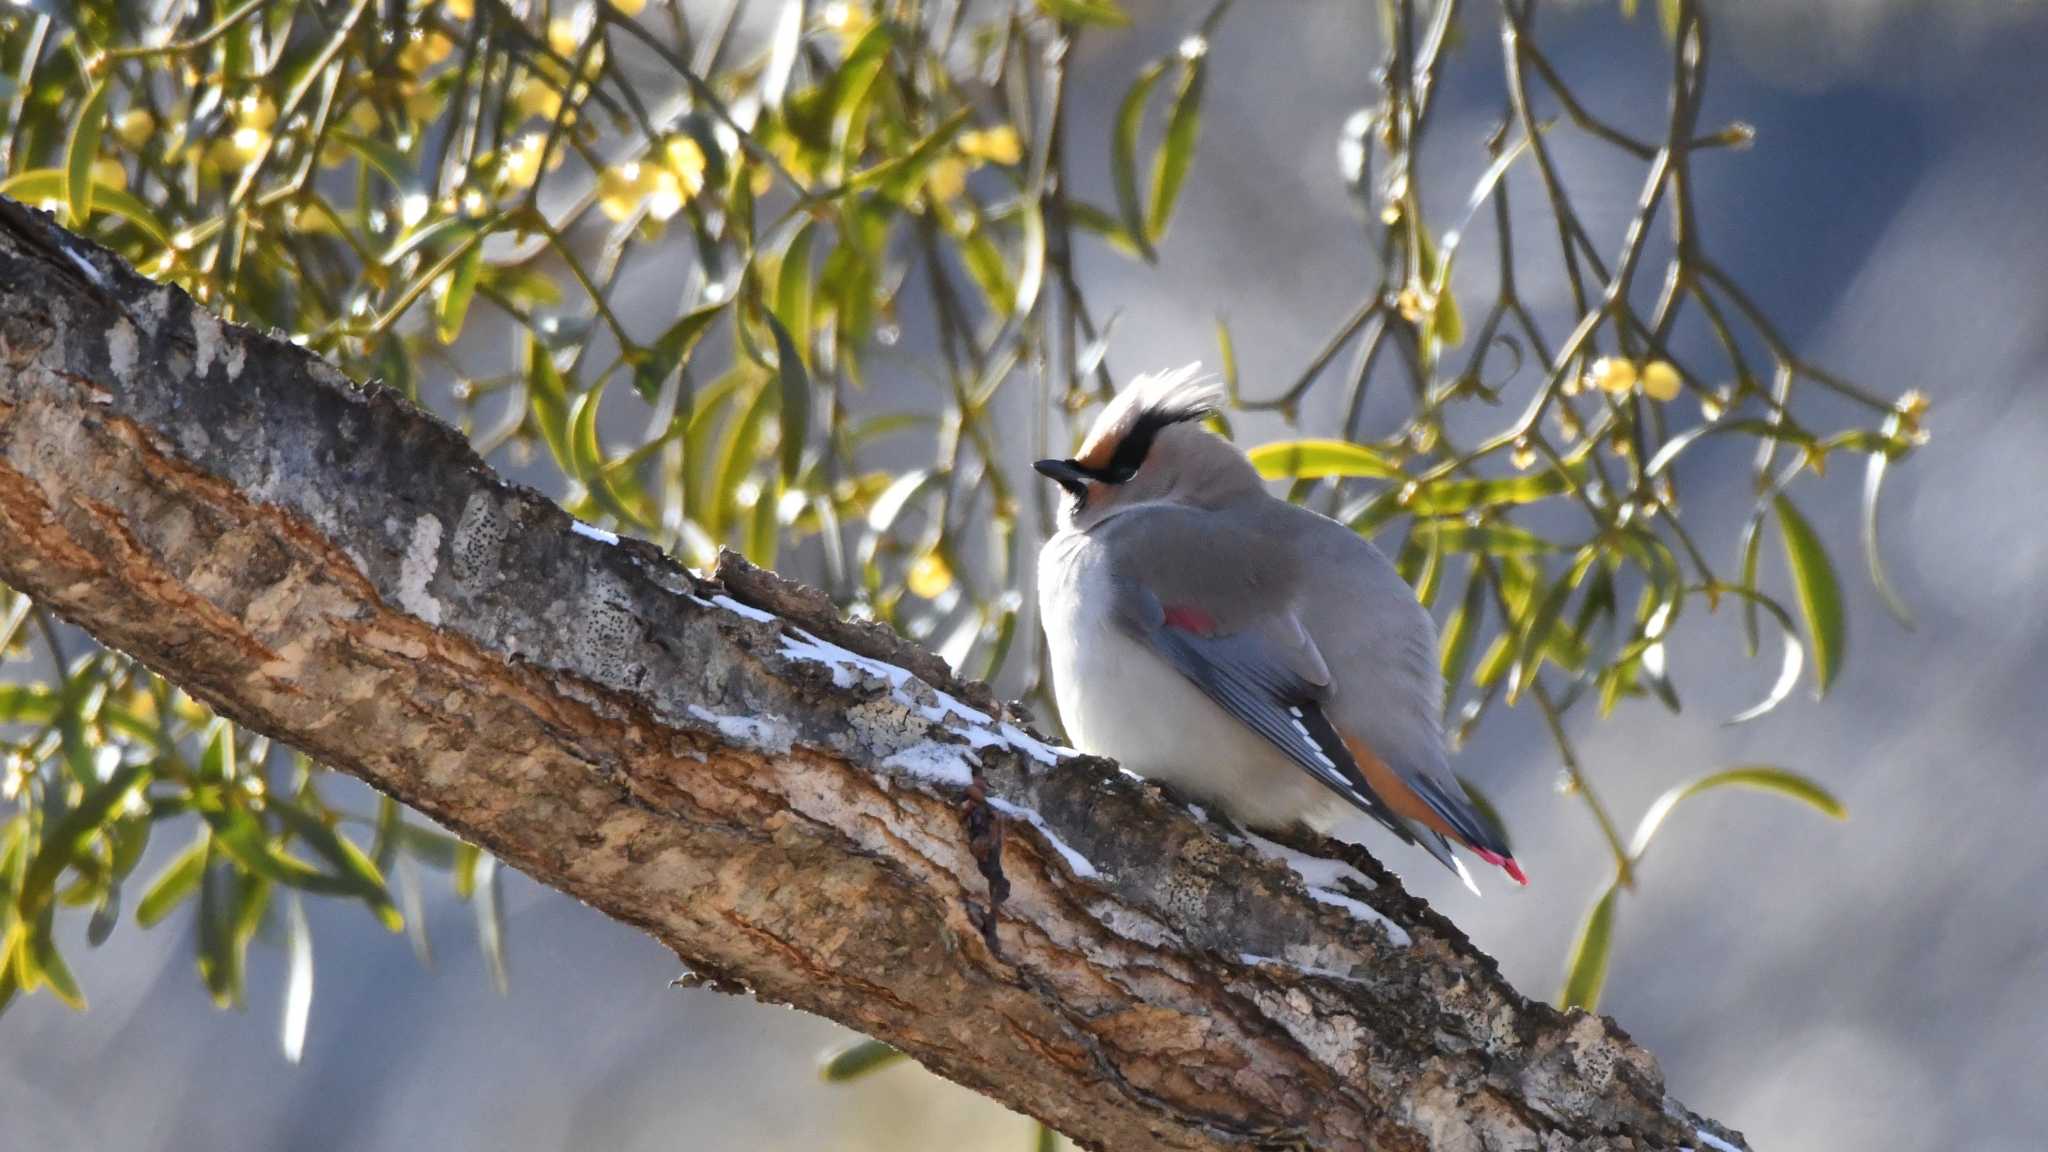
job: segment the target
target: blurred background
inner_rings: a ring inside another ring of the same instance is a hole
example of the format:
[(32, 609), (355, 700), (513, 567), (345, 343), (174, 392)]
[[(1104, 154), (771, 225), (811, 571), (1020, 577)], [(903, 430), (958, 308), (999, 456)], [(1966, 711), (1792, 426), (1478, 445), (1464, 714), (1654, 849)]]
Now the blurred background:
[[(2035, 673), (2048, 657), (2048, 535), (2034, 484), (2048, 482), (2048, 71), (2048, 11), (2034, 5), (1752, 1), (1711, 5), (1717, 41), (1703, 125), (1755, 124), (1754, 148), (1699, 159), (1699, 222), (1720, 258), (1807, 357), (1887, 395), (1918, 388), (1933, 399), (1932, 441), (1894, 474), (1885, 499), (1886, 556), (1918, 629), (1887, 618), (1855, 561), (1860, 473), (1847, 467), (1801, 487), (1810, 520), (1842, 559), (1852, 654), (1824, 705), (1801, 693), (1754, 724), (1722, 724), (1767, 689), (1775, 665), (1747, 659), (1727, 615), (1688, 614), (1670, 648), (1683, 714), (1631, 699), (1604, 722), (1583, 709), (1570, 720), (1587, 772), (1626, 825), (1675, 781), (1738, 763), (1782, 764), (1821, 780), (1851, 811), (1847, 824), (1751, 792), (1717, 792), (1679, 810), (1644, 867), (1644, 891), (1622, 896), (1603, 1009), (1660, 1058), (1672, 1094), (1768, 1147), (2038, 1149), (2048, 1126), (2048, 916), (2044, 916), (2047, 716)], [(1030, 1123), (906, 1064), (843, 1086), (819, 1082), (817, 1054), (849, 1036), (815, 1018), (706, 991), (669, 989), (678, 964), (650, 939), (517, 876), (503, 878), (510, 993), (494, 993), (465, 905), (430, 885), (431, 967), (349, 902), (310, 901), (318, 985), (302, 1064), (280, 1057), (273, 1014), (284, 973), (273, 952), (251, 961), (249, 1012), (217, 1012), (191, 974), (190, 916), (70, 956), (93, 1008), (78, 1016), (44, 995), (17, 1001), (0, 1024), (0, 1148), (186, 1152), (204, 1149), (1024, 1149)], [(1376, 93), (1377, 25), (1346, 2), (1241, 3), (1212, 42), (1204, 143), (1156, 270), (1087, 244), (1075, 256), (1094, 305), (1119, 316), (1107, 359), (1122, 378), (1215, 355), (1215, 316), (1228, 316), (1248, 394), (1279, 391), (1357, 303), (1371, 266), (1337, 162), (1344, 122)], [(1612, 871), (1582, 804), (1559, 794), (1557, 757), (1533, 709), (1491, 712), (1457, 760), (1507, 814), (1533, 886), (1472, 898), (1418, 855), (1363, 836), (1536, 999), (1553, 995), (1580, 918)], [(1093, 200), (1110, 201), (1107, 128), (1135, 70), (1175, 45), (1205, 6), (1132, 0), (1133, 28), (1083, 40), (1071, 72), (1074, 180)], [(1588, 104), (1627, 126), (1661, 123), (1666, 76), (1640, 66), (1661, 44), (1653, 19), (1626, 22), (1605, 2), (1551, 18), (1546, 47)], [(1439, 188), (1469, 188), (1500, 106), (1499, 51), (1490, 10), (1475, 12), (1434, 115)], [(1632, 214), (1640, 168), (1561, 142), (1589, 228), (1607, 244)], [(1748, 493), (1695, 487), (1686, 512), (1725, 539), (1748, 512)], [(618, 295), (653, 321), (677, 290), (658, 270)], [(1522, 283), (1532, 302), (1555, 299), (1563, 285), (1532, 241)], [(1304, 407), (1299, 435), (1336, 435), (1335, 395)], [(1397, 422), (1408, 401), (1386, 391), (1365, 416), (1376, 435)], [(869, 370), (878, 397), (904, 405), (930, 393)], [(1288, 434), (1276, 418), (1236, 422), (1244, 444)], [(1490, 256), (1473, 244), (1456, 282), (1488, 283)], [(765, 38), (773, 14), (763, 5), (740, 35)], [(1010, 418), (1029, 428), (1028, 389)]]

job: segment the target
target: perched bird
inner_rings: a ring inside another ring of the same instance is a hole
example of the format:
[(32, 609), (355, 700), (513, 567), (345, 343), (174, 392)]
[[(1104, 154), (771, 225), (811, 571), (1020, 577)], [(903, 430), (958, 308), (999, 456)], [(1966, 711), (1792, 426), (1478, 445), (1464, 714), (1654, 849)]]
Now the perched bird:
[(1037, 461), (1035, 469), (1065, 489), (1058, 530), (1040, 552), (1039, 595), (1057, 702), (1072, 743), (1215, 805), (1247, 828), (1284, 827), (1298, 820), (1321, 831), (1358, 809), (1464, 876), (1451, 848), (1458, 843), (1525, 885), (1526, 878), (1495, 827), (1479, 815), (1448, 766), (1440, 719), (1443, 692), (1434, 622), (1382, 552), (1346, 526), (1270, 495), (1245, 455), (1200, 425), (1221, 398), (1191, 367), (1138, 379), (1103, 410), (1075, 458)]

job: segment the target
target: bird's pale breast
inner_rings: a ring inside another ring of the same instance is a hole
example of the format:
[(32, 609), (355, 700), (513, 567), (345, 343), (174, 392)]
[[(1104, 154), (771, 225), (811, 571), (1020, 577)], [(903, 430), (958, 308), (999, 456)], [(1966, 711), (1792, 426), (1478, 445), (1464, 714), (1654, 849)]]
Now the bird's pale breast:
[(1258, 827), (1286, 826), (1299, 819), (1321, 829), (1349, 813), (1344, 802), (1287, 759), (1281, 751), (1221, 709), (1163, 659), (1116, 624), (1109, 564), (1085, 535), (1069, 531), (1054, 537), (1041, 554), (1039, 581), (1041, 615), (1048, 642), (1056, 699), (1068, 738), (1078, 749), (1111, 758), (1141, 776), (1166, 782), (1197, 799), (1218, 807), (1240, 823)]

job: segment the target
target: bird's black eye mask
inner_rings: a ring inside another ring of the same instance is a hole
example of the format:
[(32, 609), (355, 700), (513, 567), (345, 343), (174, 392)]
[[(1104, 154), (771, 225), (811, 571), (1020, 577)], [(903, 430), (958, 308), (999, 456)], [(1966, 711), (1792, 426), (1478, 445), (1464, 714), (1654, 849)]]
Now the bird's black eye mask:
[(1036, 470), (1059, 483), (1077, 503), (1086, 499), (1088, 483), (1123, 484), (1133, 478), (1145, 462), (1160, 431), (1175, 424), (1202, 418), (1210, 414), (1208, 407), (1150, 409), (1140, 414), (1131, 428), (1119, 442), (1107, 463), (1096, 467), (1085, 466), (1074, 460), (1040, 460), (1034, 466)]

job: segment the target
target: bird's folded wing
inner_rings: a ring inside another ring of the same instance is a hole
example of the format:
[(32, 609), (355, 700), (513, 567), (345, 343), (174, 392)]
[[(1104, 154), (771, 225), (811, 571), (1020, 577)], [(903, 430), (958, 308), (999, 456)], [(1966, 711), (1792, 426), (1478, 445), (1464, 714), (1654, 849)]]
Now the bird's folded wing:
[(1228, 633), (1212, 630), (1219, 614), (1198, 603), (1168, 603), (1135, 582), (1120, 581), (1116, 617), (1120, 626), (1149, 646), (1214, 702), (1275, 746), (1315, 778), (1405, 840), (1414, 842), (1414, 831), (1373, 793), (1357, 763), (1321, 708), (1327, 695), (1328, 671), (1321, 654), (1291, 612), (1277, 613)]

